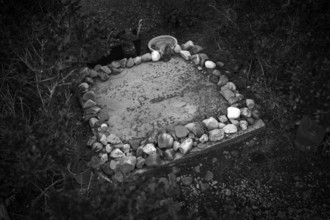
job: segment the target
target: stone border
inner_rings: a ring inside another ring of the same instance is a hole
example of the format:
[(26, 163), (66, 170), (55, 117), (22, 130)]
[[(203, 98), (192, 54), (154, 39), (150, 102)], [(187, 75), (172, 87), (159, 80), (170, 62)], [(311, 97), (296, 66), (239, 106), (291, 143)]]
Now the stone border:
[(259, 111), (256, 107), (254, 100), (250, 99), (245, 99), (243, 95), (239, 93), (234, 83), (229, 81), (229, 77), (219, 71), (216, 67), (223, 67), (224, 63), (211, 61), (206, 54), (202, 53), (203, 49), (200, 45), (195, 45), (191, 40), (184, 44), (175, 46), (172, 50), (172, 54), (180, 55), (184, 59), (189, 62), (193, 62), (199, 70), (206, 70), (209, 74), (209, 80), (221, 88), (220, 93), (228, 102), (230, 106), (225, 109), (221, 109), (217, 118), (211, 117), (199, 122), (192, 122), (185, 125), (178, 125), (154, 131), (145, 139), (140, 138), (132, 139), (126, 143), (111, 132), (107, 123), (109, 119), (108, 113), (95, 102), (95, 93), (90, 89), (97, 77), (102, 81), (108, 81), (111, 75), (115, 75), (120, 73), (126, 68), (130, 68), (145, 62), (156, 62), (160, 60), (168, 60), (169, 55), (162, 52), (156, 51), (132, 58), (125, 58), (105, 66), (97, 65), (92, 69), (85, 67), (79, 71), (82, 76), (82, 80), (78, 86), (78, 94), (84, 113), (83, 120), (89, 123), (94, 135), (87, 141), (87, 146), (99, 154), (92, 157), (89, 164), (102, 178), (108, 181), (114, 180), (122, 182), (127, 174), (137, 173), (136, 168), (142, 171), (144, 167), (157, 167), (177, 161), (183, 158), (187, 158), (195, 155), (207, 149), (212, 149), (220, 143), (227, 141), (234, 138), (265, 126), (260, 117)]

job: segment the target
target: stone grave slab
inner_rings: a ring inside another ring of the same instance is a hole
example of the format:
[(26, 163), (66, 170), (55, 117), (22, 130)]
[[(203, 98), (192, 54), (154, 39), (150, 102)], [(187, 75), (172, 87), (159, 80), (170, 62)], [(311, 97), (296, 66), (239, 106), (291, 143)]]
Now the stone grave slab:
[(109, 125), (112, 132), (124, 140), (146, 137), (149, 132), (155, 129), (160, 129), (170, 125), (185, 124), (189, 122), (202, 120), (205, 116), (209, 116), (216, 113), (220, 107), (228, 103), (220, 94), (215, 84), (209, 82), (208, 77), (204, 75), (191, 63), (186, 61), (179, 57), (174, 57), (168, 62), (150, 62), (124, 69), (124, 71), (117, 75), (112, 75), (107, 82), (96, 81), (91, 89), (96, 93), (96, 104), (106, 109), (109, 115)]

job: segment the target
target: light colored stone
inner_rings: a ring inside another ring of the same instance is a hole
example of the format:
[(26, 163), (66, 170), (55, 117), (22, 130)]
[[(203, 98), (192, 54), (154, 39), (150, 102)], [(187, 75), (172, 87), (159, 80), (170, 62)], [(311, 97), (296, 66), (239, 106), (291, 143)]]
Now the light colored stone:
[(135, 156), (125, 156), (123, 157), (119, 160), (118, 170), (120, 170), (123, 174), (127, 174), (127, 173), (132, 171), (132, 169), (133, 171), (136, 165), (137, 159)]
[(183, 154), (187, 154), (192, 148), (193, 144), (193, 140), (190, 138), (187, 139), (183, 142), (181, 144), (179, 148), (179, 151)]
[(173, 149), (166, 149), (164, 153), (164, 156), (166, 160), (170, 161), (174, 160), (175, 152)]
[(199, 139), (200, 142), (203, 143), (207, 142), (209, 139), (207, 134), (203, 134)]
[(219, 79), (218, 86), (222, 87), (222, 86), (226, 85), (229, 81), (229, 78), (225, 75), (221, 75)]
[(144, 165), (146, 160), (142, 157), (137, 157), (136, 167), (139, 169), (141, 169)]
[(111, 135), (107, 136), (107, 141), (112, 144), (116, 145), (117, 144), (121, 144), (122, 142), (119, 137), (118, 137), (114, 134), (109, 134)]
[(172, 136), (171, 135), (166, 133), (161, 133), (163, 134), (158, 135), (158, 147), (162, 149), (163, 148), (171, 148), (173, 145), (174, 140)]
[(152, 61), (155, 62), (159, 61), (161, 56), (159, 52), (157, 51), (152, 51), (151, 56)]
[(105, 151), (108, 153), (111, 153), (112, 149), (111, 145), (109, 144), (108, 143), (105, 147)]
[(221, 123), (225, 123), (228, 122), (228, 117), (227, 119), (226, 115), (220, 115), (218, 118)]
[(83, 109), (90, 108), (96, 106), (96, 105), (95, 101), (94, 101), (90, 99), (88, 100), (84, 103), (82, 107), (85, 108)]
[(249, 109), (253, 109), (255, 107), (255, 103), (253, 99), (246, 99), (246, 105)]
[(181, 138), (186, 137), (189, 133), (189, 131), (186, 127), (179, 125), (178, 126), (174, 126), (176, 127), (174, 128), (176, 137)]
[(122, 150), (125, 154), (129, 153), (129, 152), (131, 148), (129, 144), (124, 144), (122, 148)]
[(118, 61), (120, 63), (120, 67), (123, 68), (127, 67), (126, 66), (127, 60), (127, 58), (124, 58)]
[(113, 75), (117, 75), (121, 73), (124, 69), (122, 68), (112, 68), (112, 73)]
[(100, 130), (103, 132), (107, 131), (108, 129), (108, 125), (106, 123), (102, 123), (100, 126)]
[(232, 97), (236, 97), (236, 96), (232, 90), (226, 89), (221, 89), (220, 93), (228, 102)]
[(117, 61), (112, 61), (110, 65), (112, 68), (120, 68), (121, 66), (119, 62)]
[(89, 126), (92, 128), (94, 128), (96, 124), (99, 120), (95, 118), (90, 118), (89, 121)]
[(94, 91), (89, 91), (83, 94), (85, 95), (82, 96), (82, 100), (85, 101), (90, 100), (88, 99), (95, 101), (95, 95)]
[(239, 101), (238, 96), (237, 98), (235, 94), (234, 96), (233, 96), (228, 99), (228, 103), (231, 105), (232, 105), (238, 102)]
[(185, 60), (189, 60), (191, 57), (191, 55), (189, 51), (185, 50), (181, 50), (180, 53), (181, 57), (185, 59)]
[(193, 48), (194, 44), (190, 39), (189, 41), (188, 41), (184, 44), (181, 46), (182, 50), (189, 50)]
[(213, 69), (217, 66), (216, 65), (213, 61), (207, 60), (209, 61), (206, 61), (204, 65), (206, 65), (204, 66), (209, 69)]
[(100, 72), (99, 75), (100, 80), (104, 82), (108, 80), (110, 77), (110, 75), (104, 72)]
[(223, 129), (215, 129), (209, 132), (209, 140), (213, 142), (215, 141), (219, 141), (223, 139), (224, 137), (224, 133)]
[(191, 59), (191, 60), (195, 65), (199, 65), (200, 63), (200, 58), (198, 54), (193, 54), (195, 55), (192, 55), (190, 59)]
[(175, 153), (174, 161), (175, 160), (176, 160), (181, 158), (185, 155), (179, 151)]
[(94, 144), (93, 142), (92, 149), (93, 150), (96, 152), (98, 152), (102, 150), (103, 149), (103, 145), (99, 142), (95, 142)]
[(219, 122), (218, 126), (219, 124), (219, 129), (221, 129), (227, 124), (220, 122)]
[(148, 167), (152, 167), (161, 166), (162, 164), (162, 162), (160, 156), (156, 153), (152, 153), (154, 154), (150, 154), (147, 158), (145, 162), (145, 163)]
[(78, 88), (82, 91), (88, 91), (89, 86), (88, 83), (84, 82), (80, 84), (79, 84)]
[(111, 69), (110, 71), (109, 67), (105, 66), (101, 66), (100, 69), (104, 72), (108, 74), (111, 74)]
[(155, 153), (156, 153), (156, 149), (154, 144), (153, 143), (150, 143), (146, 144), (143, 148), (143, 152), (149, 155)]
[(106, 153), (100, 153), (99, 157), (100, 156), (101, 163), (103, 164), (107, 162), (109, 158), (108, 159), (108, 154)]
[(119, 164), (119, 161), (117, 160), (111, 160), (110, 163), (109, 167), (110, 165), (110, 169), (115, 170), (116, 169), (118, 164)]
[(225, 86), (226, 87), (231, 90), (234, 91), (236, 91), (237, 87), (236, 86), (233, 82), (227, 82)]
[(182, 49), (181, 50), (181, 46), (177, 44), (176, 46), (175, 44), (174, 51), (176, 53), (180, 53)]
[(212, 130), (219, 128), (218, 127), (218, 122), (215, 118), (211, 117), (202, 121), (205, 125), (209, 131)]
[(176, 151), (178, 150), (180, 146), (180, 142), (176, 141), (174, 141), (173, 146), (173, 150)]
[(93, 78), (97, 77), (98, 75), (99, 77), (99, 74), (96, 70), (92, 69), (90, 69), (89, 72), (89, 76)]
[(147, 53), (141, 56), (142, 63), (143, 62), (148, 62), (152, 60), (151, 54), (149, 53)]
[(129, 68), (133, 67), (135, 63), (134, 62), (133, 58), (130, 57), (127, 61), (126, 66), (128, 68)]
[(240, 117), (240, 109), (235, 107), (228, 107), (227, 110), (227, 117), (230, 119), (236, 119)]
[(247, 130), (248, 126), (248, 122), (245, 120), (241, 120), (239, 123), (240, 127), (243, 131)]
[(250, 109), (246, 107), (240, 109), (241, 111), (241, 115), (248, 118), (249, 117), (251, 117), (252, 113)]
[(120, 158), (125, 156), (125, 154), (118, 148), (116, 148), (112, 150), (110, 154), (110, 157), (115, 158)]
[(100, 137), (100, 141), (104, 146), (107, 145), (107, 138), (105, 134), (101, 134)]
[(233, 124), (230, 124), (226, 125), (223, 129), (223, 131), (227, 134), (232, 134), (237, 132), (237, 127)]
[(133, 60), (136, 66), (137, 65), (138, 65), (142, 63), (142, 58), (139, 56), (138, 56), (133, 59)]

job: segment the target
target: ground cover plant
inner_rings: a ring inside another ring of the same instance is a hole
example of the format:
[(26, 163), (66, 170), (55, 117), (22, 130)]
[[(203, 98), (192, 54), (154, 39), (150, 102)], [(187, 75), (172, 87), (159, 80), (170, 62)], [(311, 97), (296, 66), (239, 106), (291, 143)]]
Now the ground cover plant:
[[(118, 3), (114, 1), (75, 1), (65, 0), (43, 1), (14, 1), (0, 2), (1, 52), (0, 114), (1, 120), (0, 131), (0, 184), (1, 205), (5, 206), (11, 219), (224, 219), (328, 219), (330, 215), (329, 150), (329, 132), (315, 152), (301, 152), (293, 145), (298, 121), (304, 113), (324, 126), (329, 127), (330, 118), (329, 105), (330, 98), (329, 76), (330, 64), (329, 49), (329, 3), (325, 1), (205, 1), (195, 1), (187, 7), (188, 1), (183, 1), (178, 4), (174, 1), (145, 1), (129, 0)], [(178, 165), (175, 169), (165, 169), (152, 177), (147, 176), (124, 183), (110, 185), (102, 180), (92, 179), (89, 186), (81, 188), (67, 171), (67, 164), (79, 156), (87, 160), (91, 157), (84, 146), (91, 133), (82, 118), (82, 112), (72, 90), (79, 77), (78, 68), (101, 56), (111, 53), (110, 46), (117, 42), (116, 36), (122, 29), (135, 28), (140, 18), (144, 19), (142, 42), (146, 42), (153, 36), (171, 32), (181, 42), (192, 40), (203, 46), (212, 57), (224, 62), (224, 70), (229, 72), (243, 94), (254, 96), (260, 105), (267, 128), (262, 135), (199, 158), (200, 164), (193, 161)], [(209, 170), (214, 176), (211, 183), (203, 179)], [(188, 176), (192, 177), (194, 183), (185, 185), (183, 180)]]

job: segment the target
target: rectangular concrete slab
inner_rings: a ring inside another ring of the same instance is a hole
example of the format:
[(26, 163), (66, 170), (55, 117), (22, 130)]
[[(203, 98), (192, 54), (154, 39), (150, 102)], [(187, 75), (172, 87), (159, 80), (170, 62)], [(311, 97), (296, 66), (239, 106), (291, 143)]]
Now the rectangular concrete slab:
[(92, 88), (96, 95), (96, 103), (103, 108), (107, 109), (109, 116), (109, 125), (113, 133), (125, 140), (135, 138), (146, 137), (148, 132), (165, 127), (169, 125), (185, 124), (189, 122), (201, 120), (205, 116), (209, 116), (215, 113), (222, 106), (228, 103), (217, 90), (217, 86), (209, 81), (208, 77), (204, 75), (191, 63), (186, 61), (179, 57), (174, 57), (168, 62), (147, 62), (131, 68), (127, 68), (118, 75), (112, 75), (110, 79), (105, 82), (97, 81)]

